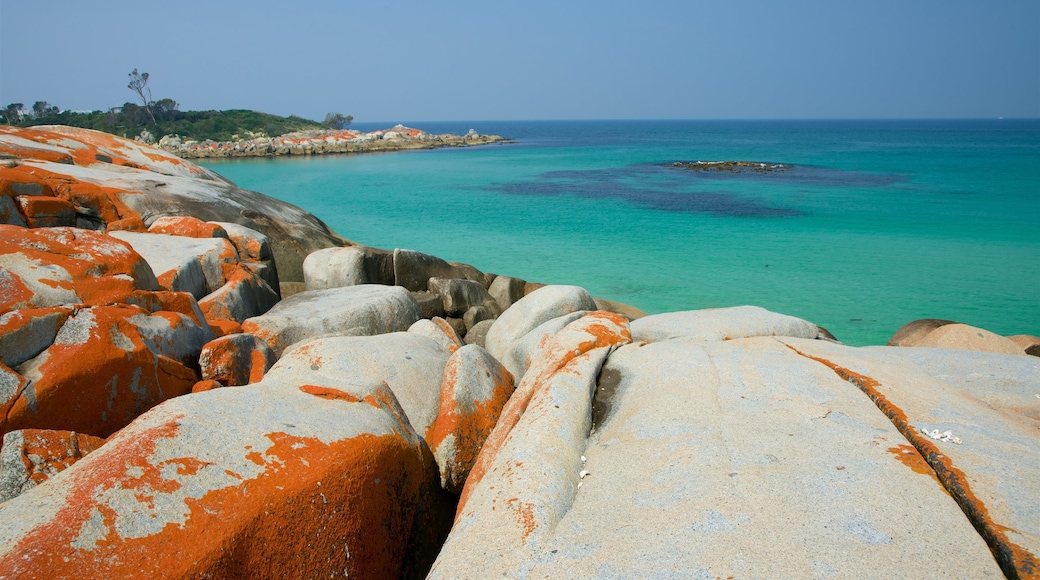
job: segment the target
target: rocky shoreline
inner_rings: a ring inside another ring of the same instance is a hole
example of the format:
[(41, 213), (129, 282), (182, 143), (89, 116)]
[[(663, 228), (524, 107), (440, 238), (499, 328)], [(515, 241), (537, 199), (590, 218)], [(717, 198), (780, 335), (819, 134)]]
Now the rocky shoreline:
[(1036, 336), (1004, 337), (951, 320), (928, 319), (907, 323), (884, 347), (848, 348), (812, 322), (750, 306), (647, 315), (635, 308), (594, 298), (580, 287), (536, 284), (406, 249), (378, 249), (351, 243), (299, 208), (235, 186), (218, 175), (160, 149), (86, 130), (54, 126), (0, 131), (0, 577), (55, 578), (339, 577), (390, 578), (591, 577), (1038, 577), (1040, 573), (1040, 360)]
[(314, 130), (295, 132), (275, 137), (250, 135), (243, 139), (225, 142), (184, 140), (178, 136), (165, 136), (156, 144), (159, 148), (185, 159), (204, 159), (234, 157), (258, 157), (292, 155), (316, 155), (394, 151), (476, 146), (510, 141), (505, 137), (494, 135), (482, 135), (471, 129), (466, 135), (432, 134), (417, 129), (397, 125), (389, 129), (365, 132), (350, 129), (340, 130)]

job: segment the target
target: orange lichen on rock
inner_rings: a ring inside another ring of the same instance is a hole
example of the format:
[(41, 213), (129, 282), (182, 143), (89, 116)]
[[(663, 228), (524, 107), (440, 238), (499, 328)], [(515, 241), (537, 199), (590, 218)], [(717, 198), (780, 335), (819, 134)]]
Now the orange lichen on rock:
[(140, 143), (95, 130), (62, 126), (50, 126), (23, 128), (0, 126), (0, 152), (16, 157), (71, 164), (84, 167), (100, 164), (107, 164), (153, 171), (160, 173), (199, 176), (205, 173), (203, 169), (159, 149)]
[[(86, 455), (104, 445), (105, 439), (70, 431), (27, 429), (19, 431), (18, 448), (28, 481), (34, 486), (39, 484), (67, 468)], [(11, 452), (5, 444), (5, 452)]]
[(430, 319), (449, 339), (449, 351), (453, 353), (458, 351), (462, 344), (458, 337), (458, 335), (449, 323), (444, 319), (438, 316)]
[(63, 429), (105, 437), (126, 425), (144, 411), (166, 399), (188, 393), (200, 377), (181, 362), (154, 351), (153, 337), (146, 337), (130, 318), (138, 314), (148, 317), (149, 313), (140, 307), (127, 305), (112, 305), (81, 310), (63, 325), (53, 344), (38, 356), (19, 367), (21, 373), (31, 380), (11, 405), (5, 417), (0, 418), (0, 433), (27, 428)]
[(208, 379), (204, 379), (194, 384), (191, 390), (191, 393), (197, 393), (204, 392), (224, 387), (224, 385), (214, 380)]
[(157, 218), (148, 228), (149, 233), (155, 233), (197, 238), (228, 238), (227, 232), (218, 224), (203, 221), (197, 218), (186, 216), (171, 216)]
[(133, 193), (114, 187), (103, 186), (79, 180), (56, 171), (52, 171), (36, 165), (23, 164), (12, 167), (0, 167), (0, 183), (8, 184), (5, 189), (14, 186), (15, 190), (33, 185), (40, 189), (40, 195), (50, 195), (68, 202), (77, 209), (77, 213), (91, 216), (103, 224), (110, 224), (117, 221), (135, 218), (139, 220), (141, 216), (122, 201), (121, 196)]
[[(0, 224), (0, 255), (7, 270), (19, 276), (22, 284), (35, 292), (28, 302), (33, 306), (50, 306), (59, 304), (78, 303), (91, 305), (123, 302), (134, 291), (139, 289), (152, 290), (157, 289), (154, 277), (148, 264), (124, 242), (94, 231), (67, 227), (30, 229)], [(60, 292), (46, 292), (48, 286)], [(34, 280), (26, 279), (29, 275), (39, 276)]]
[(326, 399), (335, 400), (340, 400), (350, 402), (361, 402), (361, 398), (341, 390), (322, 386), (306, 384), (299, 387), (300, 391), (305, 393)]
[(209, 342), (203, 348), (198, 358), (203, 378), (215, 380), (226, 386), (238, 386), (258, 382), (277, 360), (265, 342), (250, 334), (235, 333), (223, 336)]
[[(28, 307), (34, 295), (33, 291), (29, 289), (18, 275), (0, 265), (0, 313), (4, 313), (16, 309)], [(1, 230), (0, 235), (4, 235)], [(0, 248), (0, 252), (4, 251)]]
[[(332, 574), (355, 578), (395, 578), (401, 574), (422, 483), (422, 461), (408, 441), (399, 435), (364, 434), (332, 441), (275, 431), (265, 434), (269, 444), (252, 450), (249, 444), (237, 456), (207, 458), (204, 454), (167, 458), (157, 449), (172, 446), (181, 433), (178, 418), (122, 437), (71, 481), (63, 508), (27, 533), (0, 557), (0, 576), (31, 578), (80, 577), (152, 577), (175, 578), (206, 577), (326, 577)], [(119, 525), (129, 519), (139, 523), (133, 529)]]
[(442, 384), (438, 416), (427, 432), (425, 438), (437, 461), (441, 474), (441, 483), (445, 490), (460, 493), (484, 443), (495, 427), (502, 411), (514, 390), (513, 377), (505, 368), (479, 347), (471, 345), (455, 352), (446, 365)]
[(21, 212), (25, 217), (28, 227), (35, 228), (43, 227), (76, 226), (76, 215), (75, 208), (70, 202), (60, 198), (48, 196), (23, 196), (17, 197)]
[(521, 539), (526, 540), (535, 529), (537, 527), (534, 515), (533, 504), (529, 502), (520, 502), (518, 498), (510, 498), (507, 502), (516, 515), (518, 523), (522, 530)]
[(199, 305), (207, 320), (214, 321), (226, 320), (241, 323), (249, 318), (264, 314), (279, 301), (279, 296), (267, 283), (249, 269), (241, 265), (234, 265), (234, 269), (229, 272), (224, 285), (201, 300)]
[(926, 461), (948, 493), (952, 496), (975, 528), (986, 542), (1004, 573), (1010, 578), (1032, 578), (1040, 576), (1040, 558), (1009, 540), (1006, 534), (1008, 528), (992, 520), (985, 504), (971, 489), (969, 477), (954, 465), (951, 459), (946, 455), (929, 439), (914, 428), (904, 411), (890, 401), (881, 391), (882, 384), (875, 379), (848, 369), (826, 359), (804, 353), (790, 345), (786, 346), (801, 356), (819, 362), (832, 370), (840, 377), (862, 390), (892, 422), (897, 429), (913, 446)]
[(241, 333), (243, 332), (241, 324), (233, 320), (206, 320), (210, 327), (218, 337)]
[(934, 470), (916, 448), (911, 445), (903, 444), (895, 446), (886, 450), (898, 460), (916, 473), (929, 476), (942, 486)]
[(197, 302), (191, 294), (187, 292), (161, 291), (145, 291), (139, 290), (134, 292), (127, 298), (126, 303), (140, 306), (153, 313), (163, 311), (184, 314), (197, 324), (201, 326), (207, 323)]
[(502, 411), (496, 426), (481, 449), (468, 478), (461, 495), (456, 517), (462, 514), (469, 496), (491, 466), (499, 452), (507, 441), (512, 430), (520, 420), (533, 398), (547, 387), (554, 374), (566, 371), (566, 367), (571, 361), (596, 348), (621, 346), (632, 341), (627, 318), (607, 311), (595, 311), (569, 324), (555, 336), (539, 353)]

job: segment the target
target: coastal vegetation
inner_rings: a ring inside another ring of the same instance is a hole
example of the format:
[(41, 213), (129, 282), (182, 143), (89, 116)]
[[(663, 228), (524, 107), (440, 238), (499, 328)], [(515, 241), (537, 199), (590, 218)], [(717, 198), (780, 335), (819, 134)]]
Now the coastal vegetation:
[(325, 129), (345, 129), (353, 121), (353, 116), (334, 112), (327, 114), (323, 123), (293, 115), (286, 117), (245, 109), (194, 111), (181, 111), (179, 103), (170, 98), (152, 99), (152, 94), (147, 85), (150, 74), (133, 69), (128, 88), (138, 95), (141, 104), (129, 102), (106, 110), (84, 111), (64, 110), (45, 101), (36, 101), (29, 109), (22, 103), (10, 103), (0, 111), (0, 124), (24, 127), (43, 125), (64, 125), (97, 130), (128, 138), (140, 137), (147, 142), (160, 139), (163, 135), (177, 135), (186, 140), (203, 141), (234, 141), (263, 135), (276, 136), (298, 131)]
[(27, 111), (19, 102), (4, 107), (0, 123), (22, 127), (57, 124), (97, 130), (128, 138), (142, 136), (146, 132), (155, 138), (175, 134), (191, 140), (231, 141), (251, 135), (262, 134), (274, 136), (296, 131), (324, 128), (321, 123), (295, 116), (283, 117), (271, 114), (242, 109), (199, 111), (179, 111), (179, 104), (169, 98), (150, 102), (149, 108), (129, 102), (105, 111), (81, 111), (62, 110), (45, 102), (37, 102)]

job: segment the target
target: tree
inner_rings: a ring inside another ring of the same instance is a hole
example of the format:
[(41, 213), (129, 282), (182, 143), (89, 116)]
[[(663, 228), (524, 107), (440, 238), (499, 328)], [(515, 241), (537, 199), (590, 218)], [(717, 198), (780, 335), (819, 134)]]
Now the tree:
[(349, 126), (353, 119), (353, 116), (349, 115), (345, 116), (340, 113), (328, 113), (323, 121), (322, 125), (328, 128), (333, 129), (342, 130)]
[(42, 119), (56, 115), (60, 112), (59, 108), (51, 105), (45, 101), (38, 101), (33, 104), (32, 111), (33, 117), (36, 119)]
[(153, 103), (154, 109), (154, 113), (160, 121), (172, 121), (176, 120), (176, 115), (179, 111), (178, 110), (179, 104), (173, 100), (168, 98), (164, 98)]
[(12, 125), (18, 124), (22, 118), (22, 112), (24, 107), (24, 103), (14, 103), (7, 105), (0, 113), (3, 118), (4, 123)]
[(151, 120), (153, 125), (157, 124), (150, 108), (151, 100), (151, 92), (147, 85), (149, 77), (149, 73), (138, 73), (136, 67), (129, 75), (131, 80), (127, 87), (139, 95)]

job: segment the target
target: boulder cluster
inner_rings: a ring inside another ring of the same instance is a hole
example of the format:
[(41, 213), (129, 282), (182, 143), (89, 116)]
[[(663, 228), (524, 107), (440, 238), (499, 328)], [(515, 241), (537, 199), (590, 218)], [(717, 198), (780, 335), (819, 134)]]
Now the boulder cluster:
[(353, 153), (475, 146), (507, 141), (503, 136), (479, 134), (473, 128), (465, 135), (443, 134), (432, 134), (399, 124), (389, 129), (365, 132), (350, 129), (338, 130), (311, 130), (295, 132), (275, 137), (260, 135), (232, 141), (203, 141), (185, 140), (178, 136), (166, 136), (159, 140), (158, 147), (185, 159), (297, 155), (315, 155), (345, 153)]
[(0, 578), (235, 577), (483, 578), (522, 577), (1037, 577), (1040, 573), (1040, 363), (1035, 336), (1002, 337), (947, 320), (921, 320), (905, 326), (885, 347), (849, 348), (811, 322), (752, 306), (655, 314), (593, 298), (581, 287), (534, 284), (409, 250), (354, 246), (301, 210), (248, 191), (158, 149), (80, 129), (0, 129), (0, 344)]

